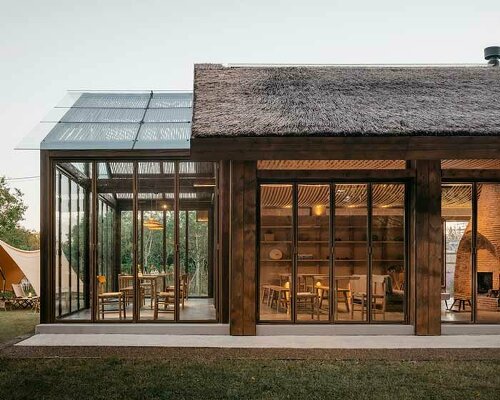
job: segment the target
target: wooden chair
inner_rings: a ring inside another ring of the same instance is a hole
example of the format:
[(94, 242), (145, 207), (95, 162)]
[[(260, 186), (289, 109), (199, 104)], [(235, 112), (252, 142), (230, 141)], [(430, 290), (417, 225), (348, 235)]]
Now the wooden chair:
[(17, 308), (33, 308), (38, 300), (38, 296), (27, 296), (21, 284), (11, 284), (14, 294), (14, 296), (10, 299), (10, 303), (12, 307)]
[[(154, 305), (154, 320), (157, 320), (159, 312), (169, 313), (173, 313), (175, 309), (175, 293), (172, 291), (160, 291), (156, 293)], [(170, 309), (168, 305), (173, 305), (174, 307)], [(164, 309), (160, 309), (160, 305), (162, 305)]]
[[(180, 277), (179, 282), (179, 299), (181, 303), (182, 308), (184, 308), (185, 304), (185, 300), (186, 302), (188, 298), (189, 288), (189, 282), (190, 284), (189, 276), (187, 273), (183, 273)], [(167, 287), (166, 292), (173, 292), (176, 288), (172, 285), (171, 285)]]
[[(365, 320), (365, 315), (368, 311), (367, 279), (367, 275), (355, 275), (360, 279), (350, 280), (351, 302), (351, 319), (354, 319), (354, 310), (361, 310), (361, 319)], [(371, 308), (374, 319), (376, 314), (382, 314), (385, 321), (386, 303), (386, 280), (387, 276), (383, 275), (372, 275), (372, 285)]]
[(119, 319), (122, 320), (122, 311), (123, 313), (123, 318), (126, 318), (125, 303), (125, 297), (123, 291), (113, 292), (105, 292), (106, 276), (102, 275), (97, 275), (98, 285), (98, 315), (97, 313), (98, 319), (104, 319), (104, 315), (107, 313), (116, 313), (116, 310), (110, 309), (106, 309), (106, 305), (114, 305), (118, 302)]

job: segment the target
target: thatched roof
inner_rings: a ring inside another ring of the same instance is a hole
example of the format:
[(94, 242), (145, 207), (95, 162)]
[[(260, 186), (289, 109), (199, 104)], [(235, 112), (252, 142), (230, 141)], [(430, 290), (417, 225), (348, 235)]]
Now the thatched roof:
[(368, 67), (327, 66), (323, 67), (257, 67), (203, 64), (195, 66), (194, 87), (194, 105), (192, 137), (251, 136), (342, 136), (415, 135), (500, 135), (500, 68), (488, 67)]

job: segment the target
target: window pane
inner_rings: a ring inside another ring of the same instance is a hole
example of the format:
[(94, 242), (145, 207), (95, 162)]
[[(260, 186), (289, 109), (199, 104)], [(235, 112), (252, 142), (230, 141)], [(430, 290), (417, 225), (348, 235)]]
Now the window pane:
[(290, 293), (291, 285), (293, 250), (293, 230), (292, 185), (260, 185), (260, 252), (259, 256), (260, 320), (264, 321), (281, 320), (291, 320), (291, 298)]
[[(174, 162), (164, 163), (156, 161), (138, 163), (138, 202), (139, 276), (140, 288), (142, 299), (140, 309), (140, 320), (174, 320), (175, 314), (175, 283), (174, 226), (175, 222), (174, 215)], [(170, 168), (165, 168), (166, 163)]]
[(216, 180), (214, 163), (206, 162), (180, 162), (179, 167), (179, 245), (180, 249), (179, 282), (180, 309), (179, 318), (183, 320), (216, 320), (215, 296), (216, 281), (214, 277), (215, 255), (215, 226), (214, 219), (217, 202), (215, 195)]
[[(123, 211), (132, 211), (132, 193), (133, 163), (102, 162), (98, 164), (97, 195), (97, 258), (96, 267), (97, 303), (98, 307), (96, 317), (100, 320), (133, 319), (134, 291), (134, 281), (129, 264), (122, 265), (121, 261), (131, 259), (131, 242), (124, 242), (118, 235), (131, 235), (132, 221), (123, 217)], [(114, 246), (117, 241), (121, 246)]]
[(297, 273), (295, 290), (296, 302), (296, 319), (302, 321), (329, 320), (329, 301), (330, 283), (329, 279), (330, 251), (329, 239), (330, 235), (329, 221), (330, 209), (330, 190), (329, 185), (298, 185), (298, 227), (297, 250)]
[(372, 291), (372, 320), (404, 321), (405, 297), (405, 186), (401, 184), (374, 184), (372, 188)]
[(349, 320), (360, 321), (367, 321), (368, 315), (367, 302), (368, 246), (367, 235), (368, 227), (367, 194), (367, 184), (342, 184), (335, 186), (335, 252), (334, 277), (336, 288), (336, 296), (335, 319), (341, 321)]
[(477, 292), (476, 298), (477, 306), (477, 322), (500, 323), (500, 184), (478, 184), (477, 189), (477, 237), (476, 241), (477, 255), (477, 274), (476, 278), (477, 282), (476, 288)]
[(449, 321), (470, 322), (472, 317), (472, 258), (471, 254), (472, 232), (472, 184), (447, 184), (442, 186), (442, 211), (444, 238), (444, 279), (441, 297), (442, 298), (441, 311), (442, 321)]
[(91, 318), (90, 311), (89, 253), (89, 228), (90, 215), (89, 208), (91, 184), (91, 163), (60, 163), (56, 168), (56, 191), (55, 236), (56, 254), (55, 265), (56, 287), (56, 318), (89, 320)]

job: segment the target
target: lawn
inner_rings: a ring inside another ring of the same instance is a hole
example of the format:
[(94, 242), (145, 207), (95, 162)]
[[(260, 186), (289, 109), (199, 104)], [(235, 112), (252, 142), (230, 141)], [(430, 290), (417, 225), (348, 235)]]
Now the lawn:
[(232, 359), (228, 360), (152, 359), (124, 359), (113, 357), (100, 359), (0, 359), (0, 398), (19, 399), (33, 398), (42, 399), (267, 399), (442, 399), (495, 399), (500, 392), (500, 360), (480, 361), (386, 361), (284, 360)]
[(500, 357), (493, 350), (487, 353), (467, 350), (461, 352), (446, 350), (407, 352), (386, 351), (374, 355), (385, 360), (369, 358), (372, 353), (360, 351), (339, 351), (342, 360), (335, 359), (335, 353), (316, 350), (307, 351), (271, 350), (135, 348), (26, 348), (4, 344), (17, 336), (32, 333), (39, 316), (29, 311), (0, 312), (0, 347), (0, 399), (157, 399), (391, 399), (495, 399), (500, 391)]
[(10, 311), (0, 311), (0, 344), (7, 342), (19, 336), (34, 333), (35, 326), (39, 321), (39, 314), (35, 314), (33, 311), (23, 310), (14, 310)]

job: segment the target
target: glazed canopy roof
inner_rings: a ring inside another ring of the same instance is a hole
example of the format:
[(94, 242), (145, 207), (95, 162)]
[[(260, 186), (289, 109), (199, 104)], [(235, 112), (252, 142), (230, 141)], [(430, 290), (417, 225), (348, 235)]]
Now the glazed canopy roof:
[(23, 141), (18, 147), (23, 149), (66, 150), (130, 150), (153, 149), (189, 149), (189, 144), (191, 132), (192, 92), (160, 92), (146, 91), (124, 92), (82, 92), (70, 91), (66, 96)]
[(250, 136), (366, 136), (457, 135), (500, 135), (500, 68), (481, 66), (383, 66), (379, 67), (371, 66), (225, 66), (214, 64), (195, 65), (194, 89), (195, 95), (192, 134), (192, 138)]

